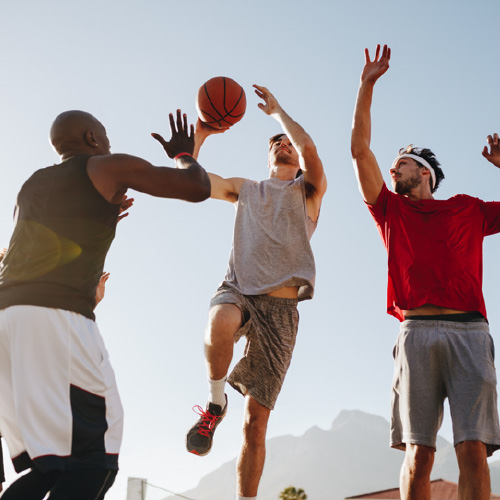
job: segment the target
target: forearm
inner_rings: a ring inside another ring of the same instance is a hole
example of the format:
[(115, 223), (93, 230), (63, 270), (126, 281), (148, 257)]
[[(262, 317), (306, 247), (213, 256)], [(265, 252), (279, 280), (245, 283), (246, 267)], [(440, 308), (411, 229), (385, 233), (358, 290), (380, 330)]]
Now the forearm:
[(383, 177), (374, 154), (370, 149), (371, 135), (371, 107), (374, 83), (361, 83), (359, 90), (354, 113), (351, 142), (351, 151), (355, 172), (358, 180), (359, 188), (364, 200), (368, 203), (375, 203), (382, 188), (384, 182)]
[(201, 147), (205, 141), (207, 137), (207, 135), (200, 133), (197, 130), (194, 137), (195, 141), (194, 142), (194, 148), (192, 156), (196, 161), (198, 158)]
[(270, 116), (276, 119), (281, 126), (284, 132), (290, 140), (299, 154), (303, 156), (307, 154), (308, 149), (313, 148), (315, 149), (314, 143), (312, 139), (302, 126), (294, 120), (280, 107)]
[(362, 82), (359, 87), (353, 120), (351, 142), (351, 151), (353, 159), (355, 159), (367, 154), (370, 150), (371, 134), (371, 108), (374, 84)]

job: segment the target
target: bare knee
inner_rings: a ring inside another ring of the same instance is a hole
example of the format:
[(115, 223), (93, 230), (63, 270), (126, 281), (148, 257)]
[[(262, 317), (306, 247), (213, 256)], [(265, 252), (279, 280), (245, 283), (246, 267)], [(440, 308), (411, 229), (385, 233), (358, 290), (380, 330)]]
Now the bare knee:
[(251, 401), (246, 406), (243, 428), (243, 436), (246, 443), (256, 445), (265, 442), (268, 421), (270, 413), (270, 410), (261, 405), (250, 397), (247, 398)]
[(412, 478), (417, 479), (430, 476), (434, 460), (435, 450), (431, 447), (423, 445), (407, 444), (406, 446), (405, 465), (406, 468)]
[(211, 308), (209, 312), (209, 318), (208, 325), (205, 337), (205, 341), (207, 345), (213, 344), (219, 338), (223, 338), (232, 340), (235, 333), (240, 327), (242, 323), (242, 314), (239, 308), (232, 304), (220, 304)]
[(459, 466), (461, 472), (478, 473), (482, 473), (488, 465), (487, 464), (487, 449), (485, 444), (479, 441), (464, 441), (458, 444), (457, 444), (455, 449)]

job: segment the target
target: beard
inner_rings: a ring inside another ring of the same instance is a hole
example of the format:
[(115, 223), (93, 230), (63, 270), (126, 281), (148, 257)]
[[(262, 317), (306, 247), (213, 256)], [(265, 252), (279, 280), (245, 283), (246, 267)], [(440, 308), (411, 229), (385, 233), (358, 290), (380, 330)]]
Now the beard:
[(420, 185), (422, 181), (421, 177), (417, 175), (409, 178), (405, 180), (396, 181), (394, 189), (397, 194), (404, 195), (409, 195), (412, 190)]
[(278, 163), (291, 165), (295, 166), (296, 162), (291, 155), (287, 152), (283, 150), (281, 150), (276, 153), (275, 158), (275, 163)]

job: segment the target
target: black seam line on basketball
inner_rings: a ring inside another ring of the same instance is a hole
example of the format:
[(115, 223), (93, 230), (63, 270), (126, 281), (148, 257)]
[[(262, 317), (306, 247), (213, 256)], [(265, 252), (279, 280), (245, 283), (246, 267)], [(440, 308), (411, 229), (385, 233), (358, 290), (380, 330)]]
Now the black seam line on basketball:
[(205, 82), (204, 87), (205, 93), (212, 107), (221, 118), (222, 116), (222, 115), (214, 105), (212, 101), (207, 88), (206, 84)]
[(234, 125), (236, 122), (226, 120), (225, 118), (227, 117), (232, 118), (237, 118), (243, 115), (227, 115), (218, 119), (211, 116), (207, 113), (200, 109), (200, 111), (206, 116), (203, 118), (207, 117), (211, 119), (211, 121), (204, 119), (203, 122), (207, 124), (216, 123), (220, 124), (219, 125), (223, 122), (227, 123), (229, 125)]
[[(204, 120), (204, 123), (208, 124), (212, 124), (217, 123), (220, 127), (223, 122), (231, 126), (235, 124), (235, 122), (231, 122), (226, 120), (223, 118), (219, 119), (214, 119), (211, 121)], [(212, 118), (214, 117), (209, 117)]]
[(209, 117), (209, 118), (213, 120), (210, 122), (206, 120), (202, 120), (206, 123), (211, 123), (218, 122), (221, 120), (213, 116), (209, 113), (205, 111), (200, 108), (200, 112), (204, 114), (204, 115)]
[(205, 115), (212, 119), (212, 121), (204, 120), (203, 121), (207, 124), (216, 123), (220, 125), (218, 126), (221, 126), (221, 122), (225, 122), (230, 125), (234, 125), (233, 124), (232, 122), (229, 122), (222, 117), (219, 119), (216, 118), (212, 116), (204, 111), (200, 109), (201, 112)]
[(203, 119), (204, 123), (208, 124), (213, 123), (218, 123), (220, 126), (221, 122), (223, 122), (227, 123), (229, 125), (234, 125), (235, 123), (236, 122), (226, 120), (225, 118), (229, 117), (230, 118), (238, 118), (242, 116), (243, 116), (243, 114), (239, 115), (227, 115), (219, 119), (210, 115), (210, 114), (200, 109), (204, 116), (204, 118), (208, 118), (211, 120)]
[(232, 110), (227, 110), (226, 107), (226, 102), (224, 97), (224, 109), (226, 113), (226, 116), (229, 116), (227, 115), (234, 117), (242, 116), (244, 113), (239, 115), (234, 115), (236, 116), (231, 115), (232, 111), (237, 107), (243, 96), (244, 91), (242, 87), (241, 90), (240, 95), (238, 99), (231, 109)]
[[(244, 114), (244, 112), (238, 115), (230, 114), (229, 113), (223, 116), (219, 113), (221, 121), (222, 120), (227, 117), (234, 118), (238, 118), (243, 116)], [(210, 114), (209, 112), (204, 110), (201, 108), (199, 108), (199, 111), (202, 113), (215, 121), (218, 121), (219, 119)]]
[(237, 106), (241, 100), (244, 94), (243, 88), (241, 88), (240, 95), (237, 101), (229, 111), (226, 107), (226, 78), (222, 76), (224, 90), (223, 94), (224, 96), (223, 100), (224, 110), (227, 113), (223, 116), (218, 109), (214, 106), (207, 88), (206, 83), (204, 85), (204, 90), (207, 97), (214, 111), (220, 116), (220, 120), (213, 116), (209, 113), (200, 109), (204, 113), (208, 115), (214, 121), (210, 122), (205, 123), (212, 123), (217, 122), (218, 124), (221, 120), (231, 125), (235, 124), (224, 119), (225, 117), (238, 118), (242, 117), (244, 114), (244, 112), (237, 115), (233, 115), (232, 112)]

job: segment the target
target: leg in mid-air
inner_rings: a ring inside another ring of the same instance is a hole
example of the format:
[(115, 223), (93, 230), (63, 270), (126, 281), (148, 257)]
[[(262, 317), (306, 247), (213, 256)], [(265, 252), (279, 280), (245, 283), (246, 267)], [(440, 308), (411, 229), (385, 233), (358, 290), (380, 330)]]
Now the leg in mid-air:
[(227, 410), (227, 397), (225, 393), (225, 385), (228, 371), (233, 355), (234, 337), (242, 322), (242, 314), (239, 308), (233, 304), (217, 304), (210, 309), (209, 320), (205, 337), (205, 353), (209, 385), (209, 396), (205, 411), (200, 407), (195, 407), (195, 411), (200, 414), (200, 418), (188, 432), (186, 439), (186, 446), (188, 451), (199, 456), (203, 456), (209, 453), (212, 447), (213, 435), (217, 426), (225, 415)]

